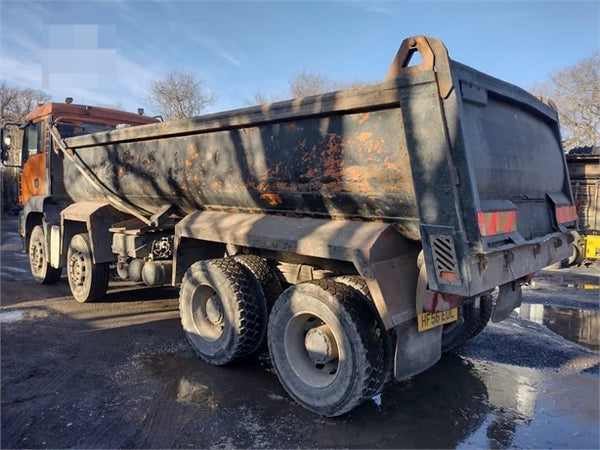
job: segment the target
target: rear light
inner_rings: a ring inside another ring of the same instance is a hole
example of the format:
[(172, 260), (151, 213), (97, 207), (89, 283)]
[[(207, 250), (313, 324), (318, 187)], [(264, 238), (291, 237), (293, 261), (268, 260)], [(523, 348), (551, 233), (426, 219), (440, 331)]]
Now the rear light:
[(513, 210), (514, 211), (485, 212), (478, 212), (478, 222), (481, 235), (485, 237), (509, 233), (517, 231), (517, 212)]
[(577, 220), (577, 214), (576, 209), (574, 205), (564, 206), (556, 207), (556, 216), (558, 223), (572, 222)]
[(424, 311), (431, 313), (449, 308), (454, 308), (459, 306), (464, 297), (454, 294), (444, 293), (436, 291), (426, 290), (425, 295), (423, 310)]

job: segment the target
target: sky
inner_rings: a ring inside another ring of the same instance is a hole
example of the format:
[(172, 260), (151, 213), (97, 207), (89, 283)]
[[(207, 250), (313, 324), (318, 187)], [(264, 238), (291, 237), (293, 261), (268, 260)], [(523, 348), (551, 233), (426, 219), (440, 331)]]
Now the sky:
[(600, 48), (600, 0), (574, 1), (400, 1), (151, 1), (147, 0), (127, 1), (14, 1), (0, 0), (0, 79), (10, 86), (45, 90), (56, 102), (72, 96), (77, 103), (104, 106), (116, 106), (131, 112), (142, 106), (150, 114), (158, 114), (147, 101), (151, 83), (172, 70), (195, 74), (217, 98), (207, 113), (249, 106), (256, 93), (286, 97), (289, 79), (300, 70), (321, 74), (336, 80), (374, 82), (383, 79), (403, 39), (420, 34), (440, 39), (445, 43), (451, 58), (526, 89), (557, 71), (590, 56)]

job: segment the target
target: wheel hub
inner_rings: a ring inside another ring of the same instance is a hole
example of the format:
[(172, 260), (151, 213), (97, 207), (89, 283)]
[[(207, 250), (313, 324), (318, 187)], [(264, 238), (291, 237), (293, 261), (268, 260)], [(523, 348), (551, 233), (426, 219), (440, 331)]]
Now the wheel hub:
[(217, 296), (213, 295), (207, 300), (206, 305), (206, 318), (214, 325), (220, 324), (223, 320), (223, 310), (222, 305), (220, 301)]
[(43, 264), (43, 252), (42, 243), (38, 241), (34, 241), (30, 248), (30, 260), (36, 269), (41, 269)]
[(334, 336), (333, 336), (329, 327), (325, 325), (323, 325), (310, 329), (306, 334), (304, 342), (306, 351), (310, 359), (316, 364), (326, 364), (338, 358), (338, 351)]
[(78, 254), (74, 254), (69, 262), (69, 267), (68, 267), (70, 278), (75, 285), (81, 286), (84, 284), (85, 276), (85, 266), (84, 261), (82, 256)]

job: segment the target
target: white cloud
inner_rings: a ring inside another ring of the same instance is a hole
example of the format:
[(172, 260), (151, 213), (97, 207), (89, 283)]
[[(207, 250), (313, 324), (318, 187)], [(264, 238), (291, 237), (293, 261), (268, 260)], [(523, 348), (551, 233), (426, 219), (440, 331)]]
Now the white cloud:
[(385, 15), (386, 16), (393, 15), (397, 12), (393, 7), (398, 5), (394, 5), (394, 2), (388, 1), (368, 1), (356, 0), (348, 1), (344, 0), (339, 2), (341, 4), (352, 8), (361, 10), (370, 13)]
[(42, 89), (42, 63), (38, 62), (11, 54), (7, 54), (3, 52), (2, 59), (0, 66), (0, 79), (5, 80), (9, 85), (26, 88)]
[(240, 49), (236, 47), (231, 50), (228, 50), (223, 47), (213, 39), (196, 36), (191, 36), (190, 40), (201, 46), (218, 57), (231, 64), (241, 69), (248, 69), (247, 56)]
[(131, 59), (126, 57), (121, 54), (117, 54), (117, 88), (120, 92), (127, 93), (120, 100), (131, 108), (143, 106), (146, 104), (151, 82), (160, 78), (159, 74), (148, 67), (140, 64)]

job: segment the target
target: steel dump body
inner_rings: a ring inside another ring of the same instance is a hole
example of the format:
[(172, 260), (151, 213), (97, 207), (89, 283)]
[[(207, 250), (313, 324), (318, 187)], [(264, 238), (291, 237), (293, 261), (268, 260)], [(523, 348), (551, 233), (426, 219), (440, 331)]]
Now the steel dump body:
[[(383, 220), (405, 224), (409, 237), (418, 239), (418, 214), (401, 111), (398, 106), (403, 90), (393, 80), (358, 90), (338, 92), (321, 96), (190, 119), (128, 129), (67, 140), (68, 146), (77, 151), (95, 173), (114, 190), (141, 208), (153, 212), (166, 205), (176, 204), (184, 213), (204, 209), (277, 213), (317, 217), (357, 218), (363, 220)], [(79, 172), (69, 165), (67, 185), (73, 200), (90, 199), (97, 195), (91, 185), (79, 181)]]
[[(567, 253), (567, 243), (549, 245), (549, 241), (565, 232), (567, 226), (556, 221), (556, 208), (573, 204), (555, 110), (520, 89), (443, 57), (438, 48), (434, 67), (427, 67), (427, 54), (423, 66), (393, 68), (383, 82), (359, 88), (194, 118), (130, 128), (65, 139), (67, 147), (78, 155), (103, 186), (100, 190), (84, 180), (80, 169), (65, 161), (66, 190), (74, 201), (102, 200), (115, 195), (147, 216), (173, 205), (183, 214), (201, 210), (383, 222), (390, 223), (405, 237), (422, 243), (431, 287), (441, 291), (471, 296), (537, 270)], [(489, 212), (510, 212), (508, 216), (485, 216)], [(503, 224), (491, 223), (499, 217)]]

